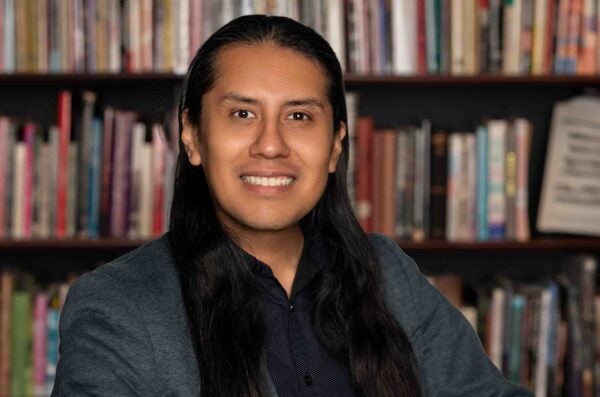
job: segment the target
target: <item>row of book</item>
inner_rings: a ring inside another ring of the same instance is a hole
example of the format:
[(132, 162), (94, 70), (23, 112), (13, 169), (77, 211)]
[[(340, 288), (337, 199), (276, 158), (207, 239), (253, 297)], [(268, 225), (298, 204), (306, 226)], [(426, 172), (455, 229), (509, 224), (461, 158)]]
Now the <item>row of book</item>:
[(170, 144), (162, 125), (157, 123), (149, 125), (139, 120), (140, 115), (131, 111), (97, 106), (94, 92), (85, 91), (79, 96), (63, 90), (59, 94), (57, 125), (46, 128), (30, 121), (22, 122), (6, 117), (0, 117), (0, 238), (28, 239), (33, 238), (83, 238), (114, 237), (147, 238), (162, 234), (168, 227), (168, 213), (172, 195), (177, 146)]
[[(600, 395), (600, 295), (596, 289), (597, 258), (587, 255), (565, 257), (561, 273), (546, 281), (534, 283), (502, 279), (494, 285), (470, 285), (456, 275), (433, 276), (432, 282), (465, 316), (476, 330), (491, 360), (503, 373), (508, 380), (529, 387), (538, 397), (555, 396), (575, 397)], [(475, 299), (464, 300), (465, 290), (474, 291)]]
[(240, 15), (253, 14), (285, 15), (316, 29), (329, 41), (348, 72), (359, 74), (440, 74), (464, 75), (489, 73), (500, 74), (595, 74), (599, 72), (600, 48), (597, 44), (600, 7), (596, 0), (402, 0), (336, 0), (322, 1), (294, 0), (227, 0), (218, 2), (210, 0), (90, 0), (80, 1), (40, 0), (0, 0), (0, 72), (147, 72), (152, 71), (185, 73), (190, 60), (204, 40), (220, 26)]
[[(340, 44), (343, 39), (343, 0), (324, 2), (280, 0), (274, 1), (228, 0), (224, 1), (200, 0), (98, 0), (73, 1), (51, 0), (0, 0), (0, 73), (76, 73), (163, 72), (184, 74), (190, 61), (201, 44), (222, 25), (241, 15), (254, 14), (284, 15), (305, 22)], [(323, 28), (336, 25), (336, 32), (324, 33)]]
[(599, 70), (600, 48), (597, 44), (600, 7), (596, 0), (418, 0), (396, 1), (377, 0), (367, 2), (351, 0), (347, 2), (346, 16), (347, 24), (348, 70), (355, 73), (390, 74), (440, 74), (463, 75), (492, 74), (519, 75), (563, 74), (597, 74)]
[[(465, 302), (463, 281), (459, 276), (449, 275), (431, 276), (430, 280), (467, 318), (478, 334), (491, 360), (509, 380), (523, 385), (534, 391), (536, 396), (600, 396), (600, 296), (595, 289), (597, 262), (593, 256), (578, 255), (566, 258), (562, 273), (553, 278), (539, 283), (526, 283), (503, 279), (495, 284), (476, 284), (476, 301)], [(0, 377), (0, 396), (47, 396), (52, 388), (58, 359), (58, 321), (69, 287), (75, 278), (71, 276), (68, 281), (42, 286), (35, 282), (32, 276), (4, 268), (0, 273)]]
[(478, 126), (471, 132), (448, 132), (441, 130), (432, 131), (431, 123), (426, 119), (420, 126), (408, 126), (392, 129), (376, 129), (373, 117), (361, 116), (356, 120), (355, 199), (356, 214), (366, 232), (376, 231), (398, 238), (417, 240), (445, 238), (450, 241), (528, 240), (530, 236), (528, 209), (528, 176), (532, 122), (522, 118), (512, 120), (492, 119)]
[(49, 396), (53, 386), (59, 354), (59, 318), (69, 287), (73, 280), (52, 283), (43, 287), (34, 282), (32, 275), (18, 272), (14, 270), (3, 269), (0, 273), (0, 396)]

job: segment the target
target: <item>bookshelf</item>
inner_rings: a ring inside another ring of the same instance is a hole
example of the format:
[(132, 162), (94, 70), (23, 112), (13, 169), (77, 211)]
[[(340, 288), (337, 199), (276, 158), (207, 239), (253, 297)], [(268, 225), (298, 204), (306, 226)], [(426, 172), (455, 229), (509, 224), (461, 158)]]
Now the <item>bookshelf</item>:
[[(487, 70), (471, 74), (451, 74), (451, 65), (438, 65), (438, 74), (423, 74), (422, 31), (406, 32), (404, 38), (421, 36), (415, 46), (396, 58), (403, 60), (408, 53), (420, 58), (407, 75), (394, 75), (397, 66), (387, 58), (387, 70), (378, 70), (386, 63), (377, 55), (377, 67), (369, 66), (370, 51), (368, 25), (381, 22), (382, 15), (373, 12), (370, 21), (360, 21), (363, 17), (344, 15), (349, 4), (364, 8), (376, 3), (359, 0), (334, 0), (326, 2), (332, 9), (336, 6), (340, 20), (323, 33), (338, 52), (342, 48), (342, 61), (350, 72), (345, 77), (347, 91), (358, 95), (357, 115), (373, 116), (377, 130), (407, 124), (414, 125), (425, 119), (431, 120), (433, 127), (449, 131), (471, 131), (484, 118), (525, 117), (533, 123), (528, 186), (529, 220), (532, 230), (531, 240), (524, 242), (503, 241), (457, 242), (430, 240), (419, 242), (397, 239), (398, 245), (414, 258), (427, 275), (453, 274), (477, 285), (495, 282), (497, 276), (537, 283), (564, 270), (565, 260), (577, 254), (590, 254), (600, 260), (600, 238), (540, 234), (535, 230), (552, 110), (555, 103), (587, 92), (600, 91), (600, 74), (574, 75), (558, 75), (550, 74), (526, 75), (489, 74)], [(87, 71), (89, 61), (65, 68), (61, 65), (46, 73), (0, 73), (0, 113), (26, 121), (31, 120), (46, 126), (56, 123), (59, 91), (71, 91), (74, 98), (85, 89), (96, 93), (104, 104), (137, 111), (146, 122), (165, 122), (165, 116), (175, 108), (183, 79), (182, 73), (174, 73), (174, 59), (171, 66), (149, 67), (145, 61), (137, 65), (127, 63), (126, 58), (137, 52), (148, 55), (148, 49), (132, 46), (140, 40), (128, 36), (120, 50), (123, 56), (115, 62), (117, 73)], [(97, 239), (74, 238), (24, 239), (0, 239), (0, 270), (6, 267), (22, 270), (45, 280), (64, 280), (67, 274), (80, 274), (136, 248), (149, 239), (102, 237)], [(231, 9), (221, 9), (218, 1), (204, 18), (204, 32), (193, 31), (197, 26), (173, 23), (171, 35), (176, 42), (188, 34), (196, 41), (190, 43), (190, 51), (172, 45), (171, 51), (181, 70), (182, 63), (177, 51), (188, 55), (217, 25), (233, 17)], [(74, 47), (75, 58), (88, 53), (74, 37), (61, 37), (54, 49), (68, 54)], [(306, 8), (294, 16), (310, 25), (317, 20), (316, 2), (304, 2)], [(271, 1), (257, 12), (276, 14), (285, 8), (267, 9), (290, 1)], [(361, 34), (345, 38), (344, 24), (352, 24)], [(443, 56), (452, 57), (445, 43), (434, 43)], [(109, 0), (110, 7), (129, 6), (136, 3)], [(455, 6), (480, 3), (473, 0), (453, 1)], [(388, 19), (381, 30), (393, 36)], [(452, 36), (443, 26), (437, 26), (437, 33)], [(393, 25), (408, 29), (415, 24), (399, 24)], [(154, 7), (167, 2), (154, 0)], [(203, 2), (190, 1), (192, 8)], [(425, 0), (415, 0), (414, 4), (425, 4)], [(147, 27), (154, 30), (152, 19)], [(162, 42), (159, 37), (154, 37), (155, 42)], [(6, 5), (17, 1), (5, 0)], [(395, 57), (388, 52), (384, 57)]]

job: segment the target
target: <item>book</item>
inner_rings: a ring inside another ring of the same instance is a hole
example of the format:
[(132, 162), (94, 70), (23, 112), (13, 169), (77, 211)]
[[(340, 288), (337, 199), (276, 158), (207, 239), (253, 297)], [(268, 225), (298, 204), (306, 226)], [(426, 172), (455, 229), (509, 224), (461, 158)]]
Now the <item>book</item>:
[(430, 178), (431, 182), (430, 191), (431, 198), (430, 199), (430, 238), (435, 239), (441, 239), (445, 237), (446, 209), (446, 183), (447, 169), (446, 165), (447, 161), (446, 155), (447, 149), (447, 133), (441, 129), (432, 134), (431, 157), (431, 165)]
[(542, 232), (556, 232), (600, 236), (600, 206), (597, 193), (600, 189), (600, 182), (596, 177), (600, 171), (596, 153), (600, 147), (600, 133), (598, 113), (600, 106), (600, 100), (590, 97), (577, 97), (570, 100), (557, 103), (554, 108), (544, 170), (541, 195), (537, 221), (537, 228)]
[(497, 119), (487, 121), (488, 139), (488, 216), (489, 238), (492, 240), (499, 240), (503, 239), (505, 235), (506, 217), (505, 184), (505, 168), (506, 138), (509, 126), (507, 120)]

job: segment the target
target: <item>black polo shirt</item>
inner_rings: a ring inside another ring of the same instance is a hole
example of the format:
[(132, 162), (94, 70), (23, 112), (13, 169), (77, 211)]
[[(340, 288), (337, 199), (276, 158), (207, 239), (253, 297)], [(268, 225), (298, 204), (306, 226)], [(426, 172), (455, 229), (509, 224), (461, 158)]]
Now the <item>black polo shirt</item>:
[(315, 332), (311, 313), (312, 301), (307, 291), (309, 284), (328, 261), (327, 253), (318, 237), (310, 240), (305, 239), (305, 244), (293, 284), (291, 296), (289, 300), (284, 289), (274, 276), (269, 266), (255, 258), (251, 258), (251, 268), (263, 290), (263, 297), (266, 338), (267, 367), (272, 381), (280, 397), (297, 396), (355, 396), (350, 370), (332, 356), (318, 338)]

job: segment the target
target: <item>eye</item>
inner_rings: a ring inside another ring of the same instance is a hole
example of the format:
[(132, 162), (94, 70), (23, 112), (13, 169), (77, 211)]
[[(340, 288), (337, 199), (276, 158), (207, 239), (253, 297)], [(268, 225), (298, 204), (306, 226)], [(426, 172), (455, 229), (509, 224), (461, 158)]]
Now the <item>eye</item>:
[(237, 110), (232, 113), (233, 117), (243, 119), (249, 119), (257, 117), (250, 111), (246, 109), (239, 109), (241, 110)]
[(297, 121), (306, 121), (310, 120), (310, 116), (303, 112), (292, 112), (287, 118), (287, 119)]

